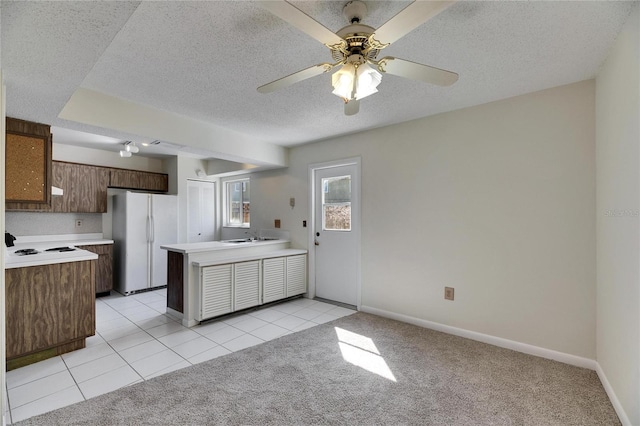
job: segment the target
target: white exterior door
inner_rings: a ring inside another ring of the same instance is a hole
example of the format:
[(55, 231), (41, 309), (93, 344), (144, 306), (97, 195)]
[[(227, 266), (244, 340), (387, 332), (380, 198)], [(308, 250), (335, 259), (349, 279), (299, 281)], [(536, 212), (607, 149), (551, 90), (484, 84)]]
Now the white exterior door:
[(211, 241), (215, 241), (215, 182), (203, 181), (187, 180), (187, 206), (188, 211), (187, 228), (187, 237), (189, 243)]
[(315, 296), (322, 298), (357, 306), (359, 301), (359, 219), (360, 215), (359, 196), (359, 168), (356, 163), (331, 167), (313, 169), (314, 201), (314, 218), (313, 231), (315, 255)]

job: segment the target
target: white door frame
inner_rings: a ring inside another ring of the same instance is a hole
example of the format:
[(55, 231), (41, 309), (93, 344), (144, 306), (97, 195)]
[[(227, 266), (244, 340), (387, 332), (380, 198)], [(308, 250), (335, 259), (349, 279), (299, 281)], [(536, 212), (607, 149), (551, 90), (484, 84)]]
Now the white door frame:
[(356, 256), (356, 277), (357, 309), (361, 310), (361, 219), (362, 215), (361, 192), (361, 157), (343, 159), (327, 162), (310, 164), (308, 169), (309, 199), (309, 205), (310, 219), (307, 224), (308, 228), (308, 259), (309, 263), (308, 274), (308, 298), (314, 299), (316, 291), (315, 272), (315, 234), (314, 236), (316, 213), (315, 202), (316, 198), (315, 189), (315, 177), (316, 171), (326, 169), (342, 166), (355, 166), (356, 170), (356, 175), (352, 177), (353, 181), (352, 188), (352, 196), (359, 207), (358, 211), (358, 216), (354, 218), (352, 225), (352, 230), (357, 241)]

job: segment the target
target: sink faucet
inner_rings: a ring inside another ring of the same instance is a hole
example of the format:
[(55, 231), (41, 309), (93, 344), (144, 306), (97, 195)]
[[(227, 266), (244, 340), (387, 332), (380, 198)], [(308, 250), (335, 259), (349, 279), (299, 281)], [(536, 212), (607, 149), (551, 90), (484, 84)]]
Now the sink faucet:
[(255, 240), (259, 239), (258, 234), (258, 232), (245, 231), (245, 234), (248, 235), (249, 235), (250, 239)]

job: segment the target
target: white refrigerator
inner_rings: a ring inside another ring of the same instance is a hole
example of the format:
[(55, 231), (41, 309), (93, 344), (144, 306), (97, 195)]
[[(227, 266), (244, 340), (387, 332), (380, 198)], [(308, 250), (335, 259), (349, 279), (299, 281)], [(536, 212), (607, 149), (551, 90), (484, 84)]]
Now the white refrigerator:
[(125, 295), (140, 291), (167, 285), (167, 250), (159, 249), (161, 245), (177, 243), (178, 223), (178, 208), (177, 197), (173, 195), (166, 195), (130, 192), (124, 192), (113, 196), (112, 232), (114, 243), (115, 290)]

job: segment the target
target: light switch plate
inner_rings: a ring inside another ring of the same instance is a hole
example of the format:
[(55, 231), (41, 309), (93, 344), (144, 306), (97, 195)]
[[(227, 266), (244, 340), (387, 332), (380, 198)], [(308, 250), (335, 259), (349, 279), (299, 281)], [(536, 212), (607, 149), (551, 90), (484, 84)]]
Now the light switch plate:
[(447, 300), (454, 300), (454, 288), (450, 287), (445, 287), (445, 291), (444, 298)]

